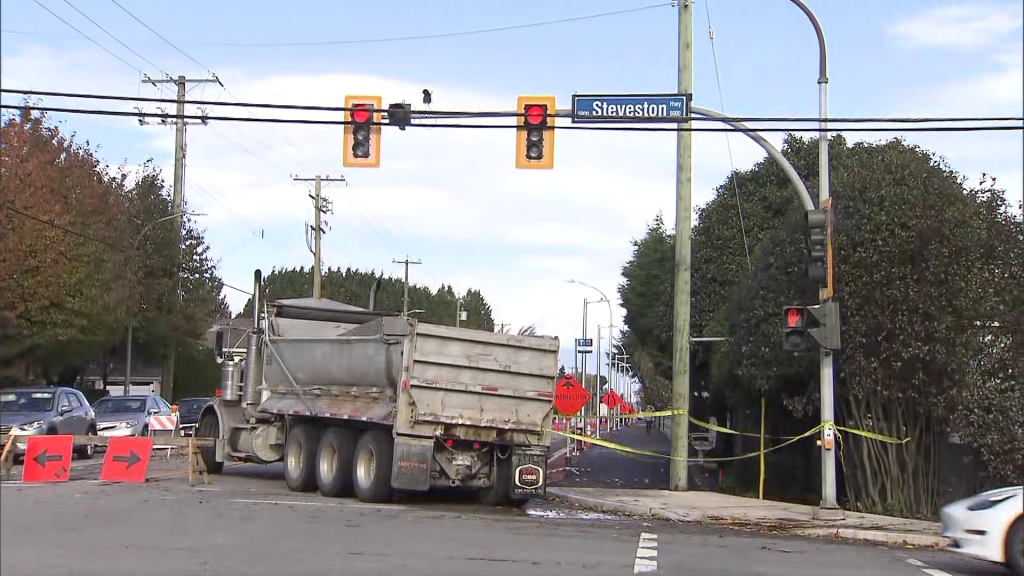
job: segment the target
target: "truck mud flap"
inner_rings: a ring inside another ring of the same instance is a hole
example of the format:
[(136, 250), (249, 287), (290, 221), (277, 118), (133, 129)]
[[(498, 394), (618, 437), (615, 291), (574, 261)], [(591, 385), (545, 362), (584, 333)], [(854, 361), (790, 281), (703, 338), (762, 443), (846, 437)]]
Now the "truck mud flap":
[(395, 439), (393, 456), (392, 479), (392, 487), (399, 490), (420, 491), (428, 491), (430, 486), (430, 473), (434, 443), (432, 439), (422, 439), (399, 437)]
[(547, 451), (540, 452), (529, 449), (514, 449), (512, 455), (512, 474), (511, 493), (513, 497), (543, 497), (546, 493)]

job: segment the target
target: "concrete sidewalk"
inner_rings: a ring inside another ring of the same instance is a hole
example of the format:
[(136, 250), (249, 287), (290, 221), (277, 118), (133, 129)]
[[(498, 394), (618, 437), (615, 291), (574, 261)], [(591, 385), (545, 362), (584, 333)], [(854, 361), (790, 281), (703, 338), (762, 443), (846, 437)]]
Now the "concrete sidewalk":
[(838, 521), (820, 521), (813, 518), (814, 507), (803, 505), (754, 499), (703, 491), (672, 492), (665, 490), (623, 490), (599, 488), (574, 488), (550, 487), (547, 495), (584, 507), (615, 512), (656, 517), (667, 520), (685, 522), (704, 522), (729, 526), (768, 529), (798, 535), (826, 537), (866, 541), (889, 545), (944, 547), (951, 543), (948, 539), (941, 537), (941, 523), (851, 512), (845, 512), (846, 519)]

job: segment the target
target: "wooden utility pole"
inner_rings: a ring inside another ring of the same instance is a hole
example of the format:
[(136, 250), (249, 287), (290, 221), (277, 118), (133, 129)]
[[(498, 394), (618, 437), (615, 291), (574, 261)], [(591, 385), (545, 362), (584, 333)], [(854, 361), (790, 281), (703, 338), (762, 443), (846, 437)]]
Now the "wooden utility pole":
[(293, 177), (293, 181), (307, 182), (311, 181), (315, 182), (314, 194), (310, 196), (314, 203), (314, 223), (310, 228), (312, 233), (313, 243), (312, 251), (314, 256), (313, 285), (313, 297), (318, 299), (322, 297), (322, 261), (321, 240), (324, 232), (321, 221), (321, 215), (331, 211), (330, 202), (322, 197), (321, 182), (345, 182), (345, 177), (333, 178), (317, 174), (314, 178), (305, 178)]
[(408, 315), (409, 266), (411, 264), (418, 265), (423, 263), (419, 260), (412, 261), (407, 257), (403, 260), (399, 260), (393, 259), (393, 263), (397, 263), (404, 264), (404, 282), (403, 305), (403, 317)]
[[(185, 122), (185, 98), (187, 83), (213, 83), (222, 84), (218, 78), (188, 79), (183, 74), (174, 78), (155, 79), (145, 76), (143, 82), (159, 87), (160, 84), (175, 84), (177, 89), (176, 94), (176, 111), (174, 116), (175, 132), (175, 145), (172, 208), (173, 214), (177, 214), (175, 221), (176, 233), (175, 269), (177, 288), (174, 303), (175, 308), (180, 303), (181, 295), (180, 269), (182, 234), (183, 192), (186, 146), (186, 124), (207, 124), (206, 119), (196, 122)], [(177, 352), (177, 344), (176, 337), (172, 337), (169, 353), (168, 363), (164, 371), (164, 378), (161, 384), (161, 395), (169, 402), (173, 402), (173, 390)], [(168, 119), (162, 119), (156, 123), (149, 122), (140, 116), (139, 125), (155, 124), (168, 125)], [(125, 394), (130, 394), (130, 382), (125, 382)]]

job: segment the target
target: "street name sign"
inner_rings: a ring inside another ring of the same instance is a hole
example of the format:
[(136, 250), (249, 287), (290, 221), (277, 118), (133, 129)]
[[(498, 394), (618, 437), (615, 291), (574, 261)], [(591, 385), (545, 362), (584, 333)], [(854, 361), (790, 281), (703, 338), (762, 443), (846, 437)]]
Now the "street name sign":
[(613, 122), (636, 123), (667, 122), (681, 122), (689, 116), (691, 95), (665, 94), (586, 95), (574, 94), (572, 101), (572, 123), (600, 123)]

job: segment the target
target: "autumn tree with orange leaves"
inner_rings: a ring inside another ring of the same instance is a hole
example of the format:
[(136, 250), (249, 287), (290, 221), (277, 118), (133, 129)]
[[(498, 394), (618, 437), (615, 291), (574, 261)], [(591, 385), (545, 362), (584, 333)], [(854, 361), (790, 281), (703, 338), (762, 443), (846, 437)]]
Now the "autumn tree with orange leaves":
[(173, 221), (164, 226), (145, 226), (173, 212), (160, 172), (147, 163), (133, 179), (124, 166), (112, 170), (96, 157), (88, 142), (79, 142), (73, 134), (66, 134), (46, 116), (23, 110), (4, 118), (0, 130), (0, 366), (23, 376), (27, 371), (51, 381), (105, 355), (122, 353), (128, 320), (134, 318), (137, 349), (154, 361), (162, 360), (171, 343), (196, 340), (214, 317), (226, 312), (220, 281), (201, 233), (188, 221), (183, 225), (181, 301), (173, 263), (175, 250)]

